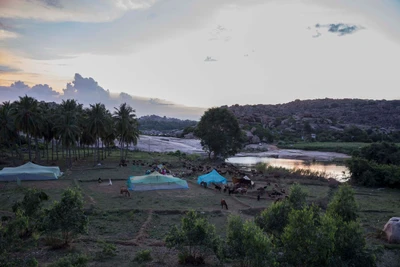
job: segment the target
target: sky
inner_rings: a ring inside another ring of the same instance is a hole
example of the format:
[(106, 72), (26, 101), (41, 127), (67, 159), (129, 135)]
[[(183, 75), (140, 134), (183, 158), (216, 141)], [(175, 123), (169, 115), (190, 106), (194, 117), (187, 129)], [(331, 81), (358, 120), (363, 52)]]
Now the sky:
[(400, 26), (400, 0), (35, 0), (0, 0), (0, 101), (13, 101), (26, 94), (41, 100), (59, 102), (63, 99), (74, 98), (85, 105), (102, 102), (110, 109), (125, 101), (135, 109), (138, 116), (154, 114), (181, 118), (198, 119), (206, 109), (222, 105), (269, 104), (285, 103), (298, 99), (337, 98), (400, 99)]

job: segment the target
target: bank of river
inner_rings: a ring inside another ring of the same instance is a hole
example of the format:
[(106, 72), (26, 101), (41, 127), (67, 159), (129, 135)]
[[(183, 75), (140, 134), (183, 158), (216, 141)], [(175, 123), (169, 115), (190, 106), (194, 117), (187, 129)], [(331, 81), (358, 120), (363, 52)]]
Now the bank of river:
[(338, 163), (313, 161), (309, 161), (300, 159), (291, 159), (275, 158), (260, 156), (261, 157), (249, 156), (243, 156), (239, 157), (231, 157), (226, 160), (226, 162), (236, 165), (245, 169), (250, 169), (254, 168), (257, 163), (265, 163), (269, 166), (276, 167), (280, 167), (288, 169), (300, 169), (309, 170), (313, 172), (319, 172), (324, 176), (328, 178), (334, 178), (340, 181), (347, 180), (349, 176), (349, 172), (346, 166), (342, 164)]

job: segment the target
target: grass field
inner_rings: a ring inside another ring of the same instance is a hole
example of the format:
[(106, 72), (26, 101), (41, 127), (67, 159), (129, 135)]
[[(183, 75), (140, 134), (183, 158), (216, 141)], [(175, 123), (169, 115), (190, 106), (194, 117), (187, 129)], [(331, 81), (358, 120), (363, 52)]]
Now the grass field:
[(296, 143), (292, 144), (278, 145), (279, 148), (296, 149), (315, 151), (336, 152), (348, 154), (350, 154), (355, 150), (359, 149), (364, 146), (368, 145), (371, 143), (349, 142), (309, 142), (305, 143)]
[[(27, 251), (39, 261), (39, 266), (45, 266), (70, 253), (83, 253), (91, 259), (89, 266), (140, 266), (133, 261), (135, 254), (144, 249), (150, 249), (153, 260), (143, 266), (177, 266), (177, 254), (164, 246), (164, 238), (171, 226), (178, 225), (186, 211), (194, 209), (216, 226), (218, 234), (225, 236), (227, 217), (232, 214), (238, 214), (244, 218), (251, 219), (264, 208), (268, 208), (274, 200), (263, 197), (257, 202), (255, 189), (251, 190), (245, 195), (230, 196), (212, 189), (204, 189), (196, 183), (197, 175), (185, 178), (188, 182), (190, 190), (167, 190), (140, 192), (132, 192), (130, 198), (119, 194), (120, 187), (124, 185), (130, 175), (143, 175), (149, 164), (163, 162), (167, 163), (175, 174), (185, 171), (179, 158), (174, 156), (159, 153), (135, 152), (130, 155), (130, 159), (143, 160), (145, 166), (118, 167), (118, 155), (117, 150), (99, 166), (93, 166), (91, 159), (76, 161), (60, 180), (52, 181), (22, 182), (20, 187), (14, 182), (0, 182), (0, 216), (12, 215), (12, 204), (22, 199), (25, 188), (34, 188), (41, 189), (49, 195), (51, 200), (47, 205), (55, 200), (59, 200), (64, 189), (78, 185), (82, 190), (86, 209), (90, 220), (88, 233), (76, 239), (69, 249), (54, 250), (47, 246), (44, 238), (39, 238), (39, 246)], [(388, 247), (383, 252), (379, 266), (397, 266), (392, 264), (400, 262), (400, 250), (396, 247), (390, 247), (379, 234), (387, 220), (391, 217), (400, 215), (400, 191), (391, 189), (377, 189), (354, 187), (360, 208), (360, 220), (366, 231), (368, 242)], [(267, 182), (278, 183), (281, 188), (286, 188), (298, 181), (309, 196), (308, 201), (313, 202), (322, 207), (326, 207), (331, 191), (326, 181), (275, 177), (271, 173), (252, 177), (257, 186), (264, 186)], [(103, 242), (111, 244), (117, 248), (115, 257), (101, 257)], [(225, 198), (229, 206), (229, 210), (221, 210), (220, 199)], [(107, 182), (100, 184), (96, 181), (100, 177)], [(109, 186), (107, 180), (112, 178), (113, 184)]]

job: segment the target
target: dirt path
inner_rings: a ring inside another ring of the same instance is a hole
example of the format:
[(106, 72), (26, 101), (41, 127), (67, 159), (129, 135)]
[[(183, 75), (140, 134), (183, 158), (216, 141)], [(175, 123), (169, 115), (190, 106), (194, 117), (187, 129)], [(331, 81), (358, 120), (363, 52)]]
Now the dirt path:
[(148, 236), (146, 230), (147, 232), (147, 229), (152, 220), (153, 212), (153, 210), (149, 210), (148, 212), (148, 216), (146, 220), (141, 227), (134, 241), (134, 242), (139, 244), (143, 242), (147, 237)]

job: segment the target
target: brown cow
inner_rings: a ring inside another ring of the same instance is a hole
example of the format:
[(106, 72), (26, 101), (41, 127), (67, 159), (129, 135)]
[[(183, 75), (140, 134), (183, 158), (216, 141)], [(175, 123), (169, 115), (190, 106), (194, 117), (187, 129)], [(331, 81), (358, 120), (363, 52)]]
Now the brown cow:
[(124, 196), (126, 196), (130, 197), (130, 193), (128, 189), (125, 187), (121, 187), (120, 192), (120, 194), (124, 194)]
[(228, 211), (228, 206), (225, 200), (223, 199), (221, 199), (221, 207), (223, 210), (224, 205)]

